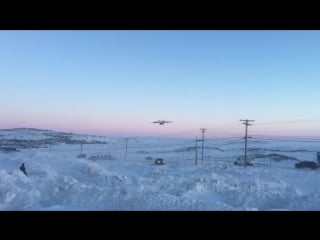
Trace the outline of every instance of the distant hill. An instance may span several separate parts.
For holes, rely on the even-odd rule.
[[[12,129],[4,129],[0,130],[0,151],[5,152],[17,151],[20,149],[31,148],[48,147],[48,145],[65,144],[106,144],[107,142],[105,137],[93,136],[78,134],[69,133],[52,131],[53,130],[45,130],[33,128],[14,128]]]

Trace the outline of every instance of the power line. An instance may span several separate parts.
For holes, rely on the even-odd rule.
[[[293,142],[320,142],[320,140],[318,139],[311,140],[310,138],[310,140],[296,139],[286,139],[274,138],[270,138],[258,137],[255,139],[262,140],[277,141]]]
[[[202,133],[202,161],[203,163],[203,159],[204,147],[204,134],[207,129],[203,128],[200,128],[200,129]]]
[[[248,136],[247,134],[248,130],[248,126],[253,125],[248,122],[254,122],[254,120],[250,120],[246,119],[247,120],[239,120],[246,126],[245,129],[245,146],[244,161],[244,167],[246,167],[247,161],[247,142]]]

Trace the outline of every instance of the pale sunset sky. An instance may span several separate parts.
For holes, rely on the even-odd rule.
[[[207,136],[230,136],[243,135],[244,128],[239,119],[255,119],[254,126],[250,127],[250,133],[277,136],[320,136],[320,31],[226,31],[211,30],[201,31],[153,31],[149,30],[137,31],[73,31],[0,31],[0,129],[26,127],[81,133],[118,136],[153,136],[192,137],[200,134],[199,128],[208,128]],[[162,126],[151,123],[157,120],[169,120],[174,122]]]

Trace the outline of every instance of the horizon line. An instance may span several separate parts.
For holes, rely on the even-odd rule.
[[[0,128],[0,131],[5,131],[19,129],[33,130],[44,131],[49,131],[68,134],[83,135],[91,136],[104,137],[108,137],[129,138],[193,138],[197,136],[181,136],[175,135],[177,136],[167,135],[136,135],[112,134],[102,134],[90,133],[86,133],[75,131],[56,130],[48,129],[44,129],[32,127],[15,127],[13,128]],[[320,136],[318,135],[309,136],[305,135],[276,135],[262,134],[258,134],[254,133],[256,134],[248,134],[251,135],[253,140],[256,136],[258,138],[256,139],[263,138],[286,138],[288,139],[293,138],[297,138],[301,139],[305,138],[312,139],[316,138],[320,138]],[[237,133],[232,135],[231,137],[229,133],[219,133],[219,136],[215,137],[210,136],[205,139],[235,138],[240,138],[244,137],[244,133],[243,136]]]

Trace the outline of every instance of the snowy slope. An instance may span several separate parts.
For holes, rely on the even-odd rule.
[[[201,149],[198,150],[198,164],[195,166],[195,140],[187,139],[133,138],[128,141],[127,155],[125,139],[79,135],[27,129],[0,130],[0,137],[3,141],[19,139],[41,141],[59,136],[71,136],[71,140],[85,140],[82,151],[86,158],[77,158],[81,151],[81,145],[71,141],[46,142],[39,148],[18,148],[19,151],[0,152],[0,210],[7,210],[320,210],[320,170],[295,169],[294,164],[298,161],[305,160],[316,161],[316,152],[320,149],[319,142],[252,141],[249,145],[249,154],[259,154],[255,165],[250,167],[237,166],[232,163],[243,153],[243,144],[242,140],[212,139],[205,141],[204,161],[201,160]],[[166,165],[158,166],[153,164],[155,158],[164,158]],[[24,161],[29,178],[25,176],[18,168]],[[288,160],[280,160],[272,154],[284,155]],[[93,142],[99,140],[99,145]]]

